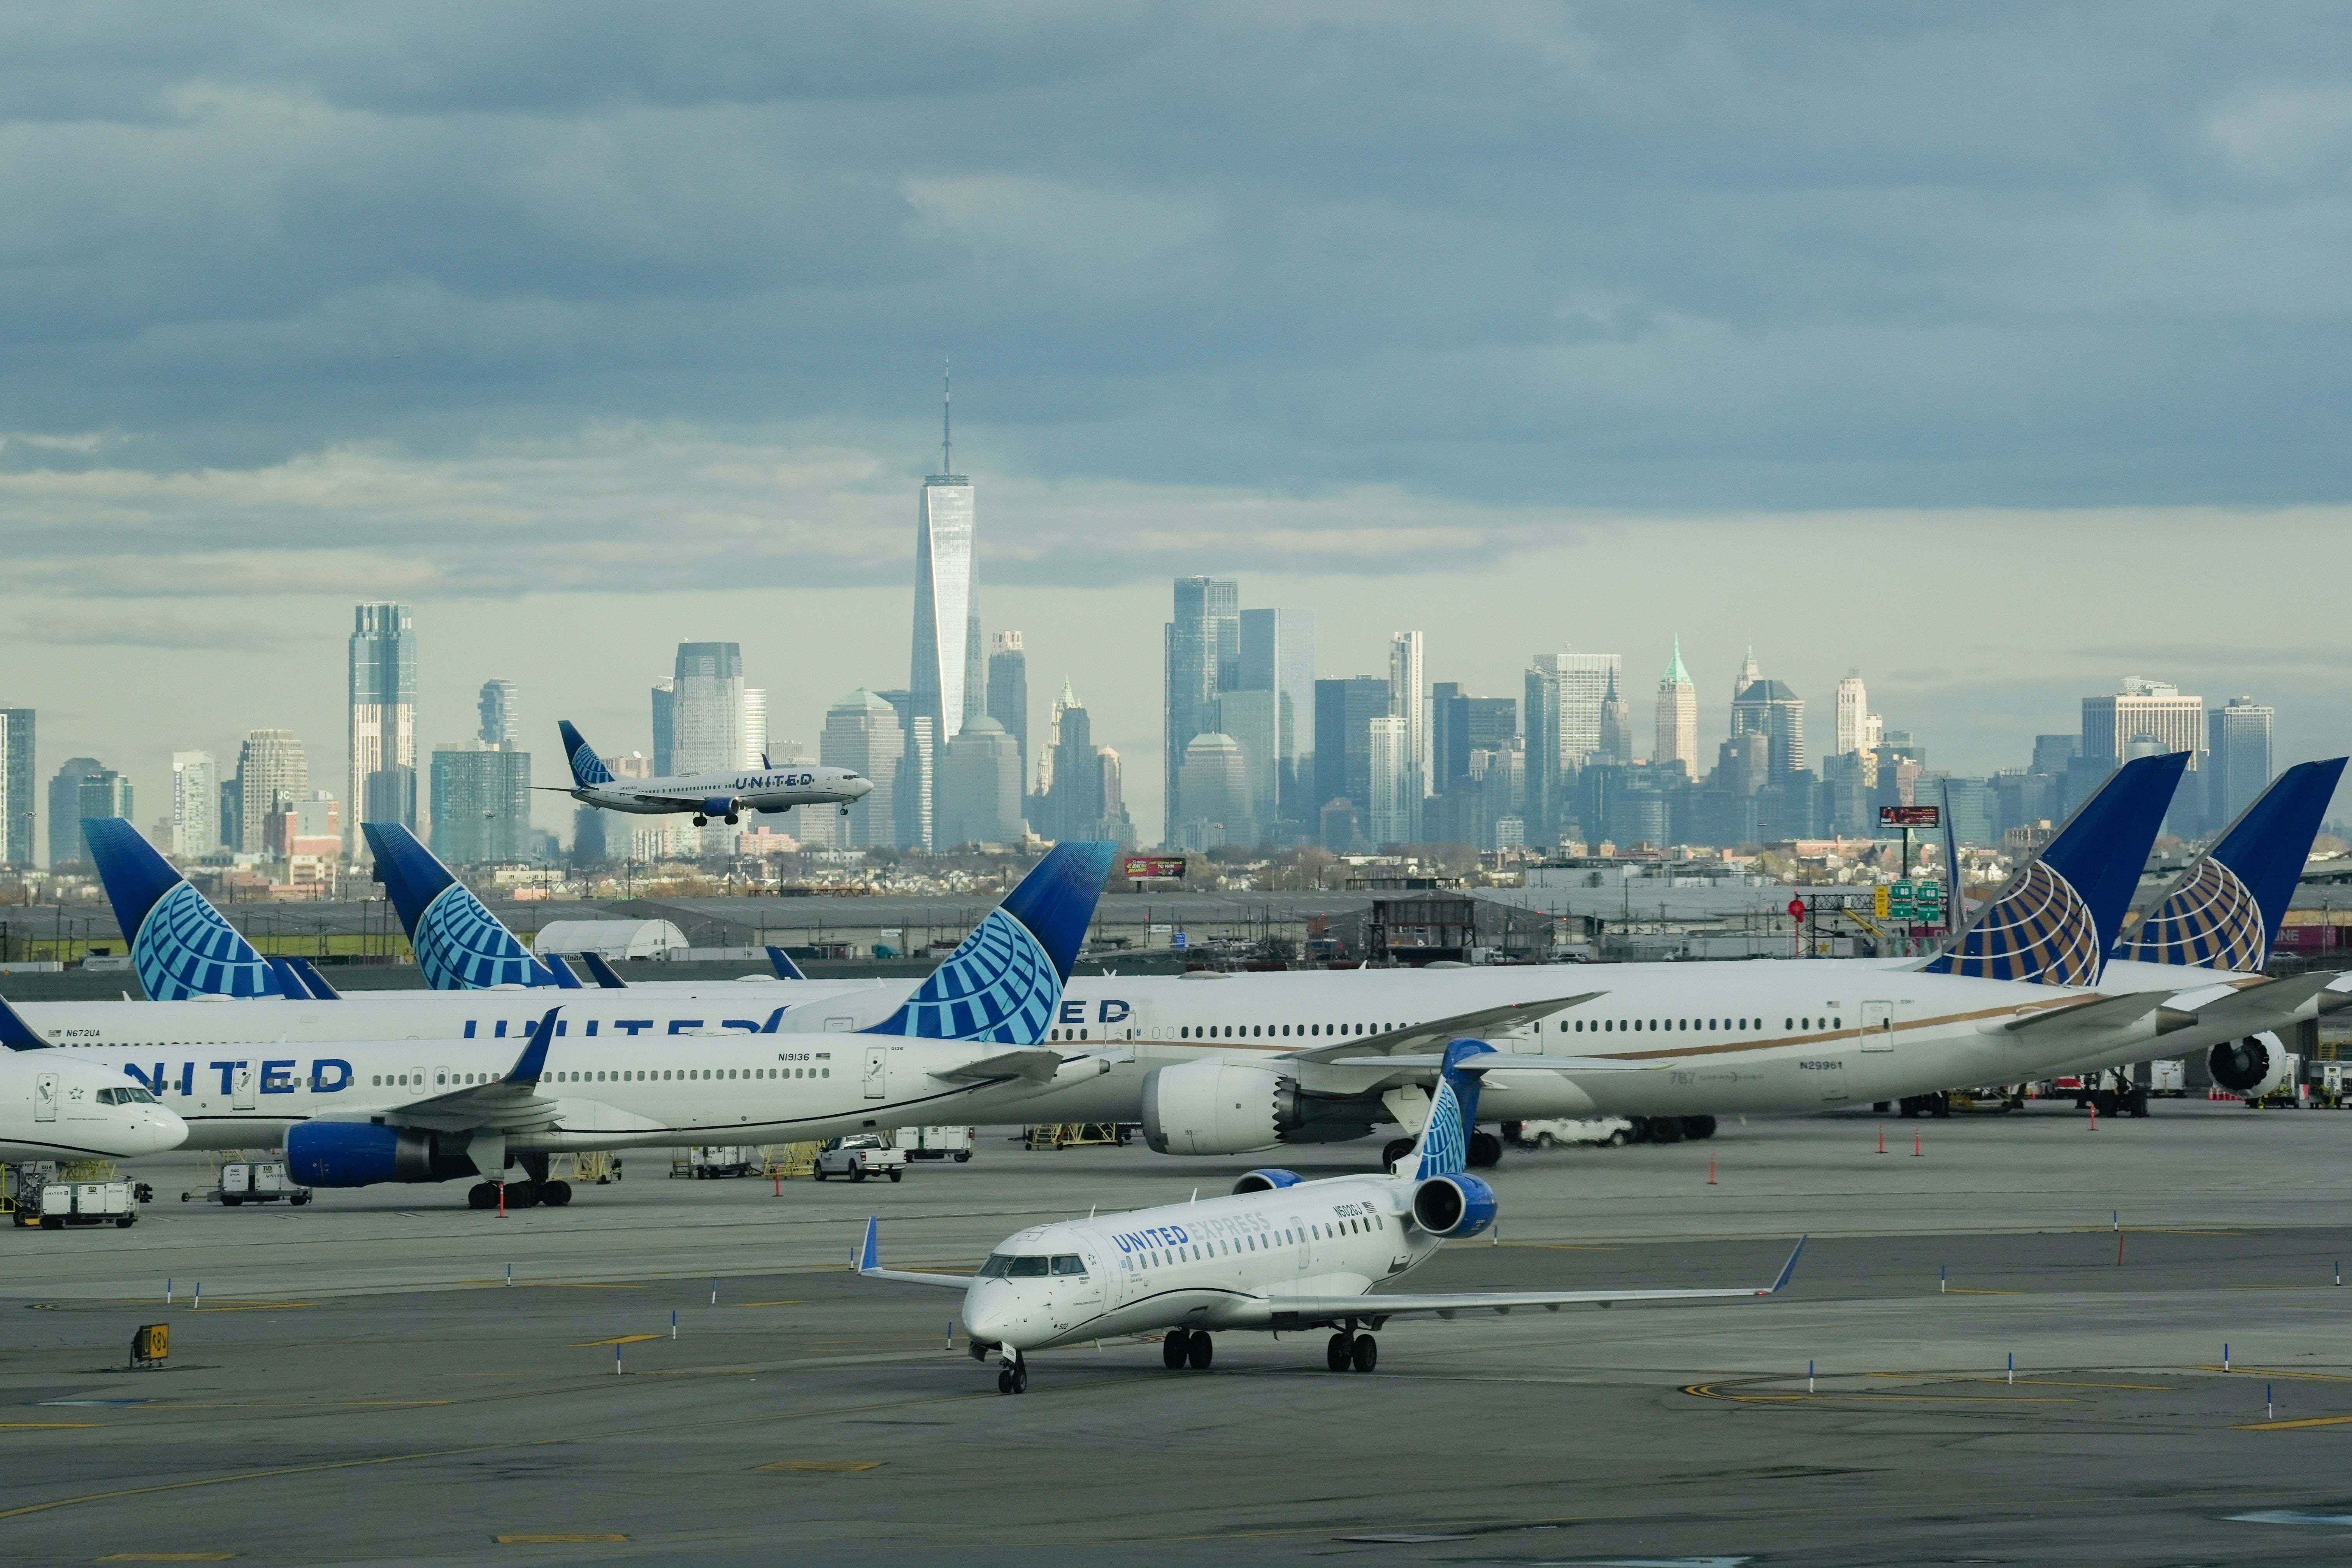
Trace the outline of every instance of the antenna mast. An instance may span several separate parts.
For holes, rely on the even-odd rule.
[[[951,456],[951,382],[950,377],[950,362],[943,356],[942,464],[941,475],[953,475]]]

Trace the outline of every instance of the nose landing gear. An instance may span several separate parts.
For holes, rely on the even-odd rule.
[[[1026,1394],[1028,1383],[1025,1363],[1017,1351],[1007,1348],[1003,1353],[1004,1359],[998,1374],[997,1387],[1001,1395]]]

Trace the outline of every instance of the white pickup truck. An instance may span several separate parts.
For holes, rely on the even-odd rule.
[[[814,1176],[821,1182],[835,1175],[844,1175],[853,1182],[862,1182],[871,1176],[886,1176],[894,1183],[901,1179],[909,1162],[907,1152],[891,1146],[878,1134],[862,1133],[837,1137],[825,1144],[816,1157]]]

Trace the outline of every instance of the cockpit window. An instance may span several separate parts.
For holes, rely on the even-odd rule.
[[[1009,1255],[992,1253],[979,1271],[979,1278],[1001,1278],[1008,1275],[1013,1260]]]
[[[1051,1260],[1051,1272],[1056,1276],[1085,1276],[1087,1270],[1082,1258],[1076,1255],[1055,1255]]]
[[[104,1088],[96,1092],[95,1103],[105,1105],[158,1103],[149,1091],[134,1087]]]
[[[1033,1278],[1047,1276],[1049,1259],[1044,1256],[1019,1256],[1010,1260],[1009,1275],[1014,1278]]]

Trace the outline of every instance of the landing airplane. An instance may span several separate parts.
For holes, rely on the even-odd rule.
[[[559,730],[574,781],[573,788],[551,787],[584,804],[606,810],[640,814],[692,814],[696,827],[717,816],[732,826],[745,810],[774,815],[805,804],[838,804],[843,813],[874,789],[872,781],[848,769],[808,764],[774,768],[746,769],[645,779],[617,780],[569,720],[559,722]]]
[[[1306,1180],[1285,1170],[1255,1170],[1240,1179],[1230,1197],[1030,1228],[1002,1241],[973,1277],[885,1269],[879,1258],[877,1220],[871,1217],[851,1264],[864,1278],[959,1290],[975,1360],[997,1352],[999,1393],[1026,1392],[1029,1353],[1106,1337],[1163,1332],[1163,1364],[1205,1371],[1213,1363],[1215,1331],[1299,1332],[1329,1326],[1325,1364],[1331,1371],[1373,1372],[1379,1354],[1373,1333],[1391,1319],[1592,1304],[1770,1297],[1787,1285],[1804,1245],[1801,1237],[1771,1285],[1743,1288],[1415,1293],[1380,1289],[1434,1257],[1444,1242],[1485,1232],[1500,1213],[1495,1190],[1465,1168],[1484,1073],[1508,1061],[1484,1041],[1459,1039],[1445,1045],[1435,1096],[1421,1135],[1387,1174]]]

